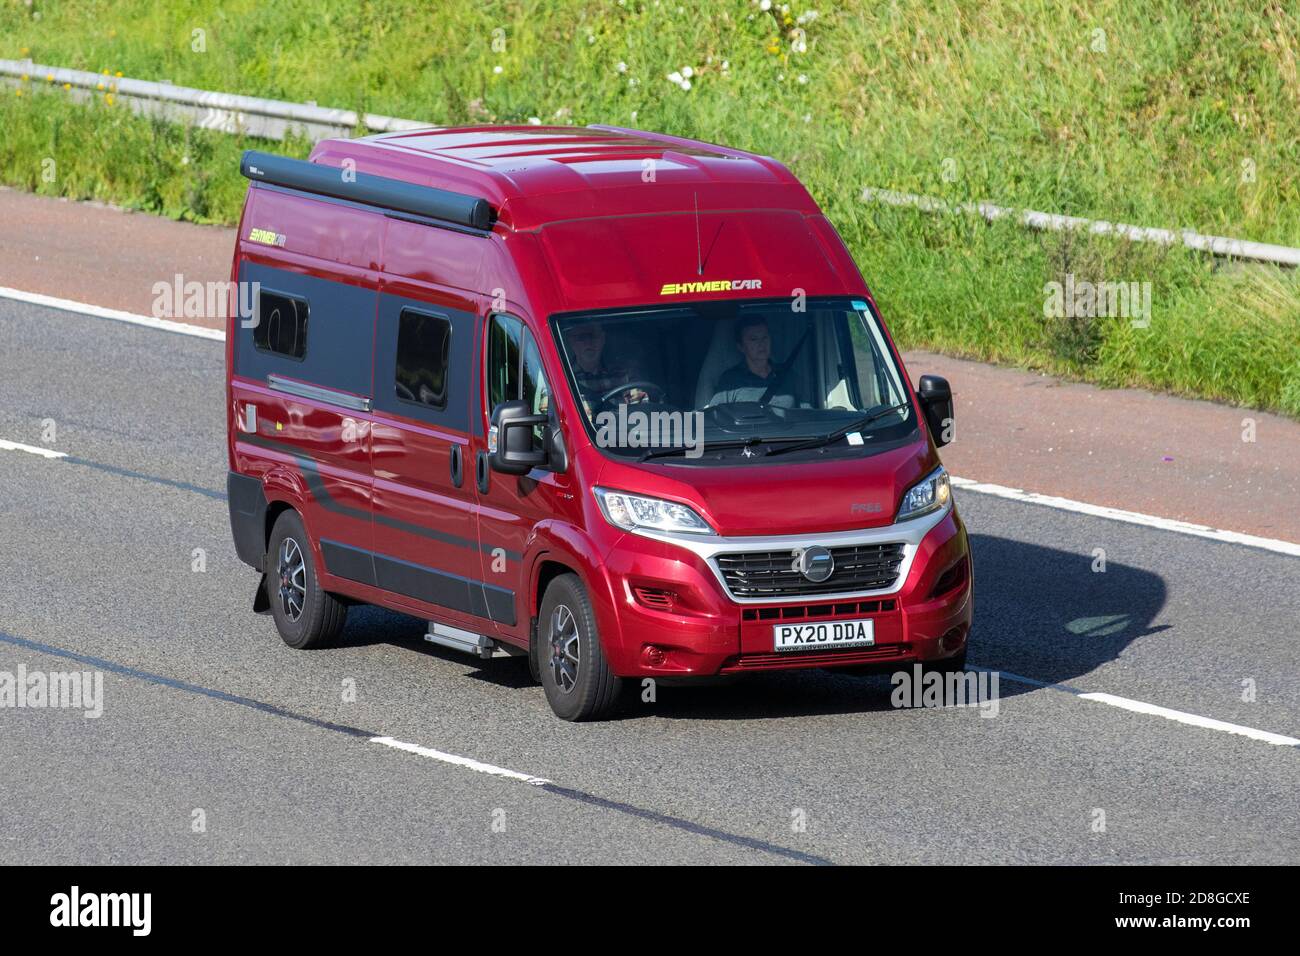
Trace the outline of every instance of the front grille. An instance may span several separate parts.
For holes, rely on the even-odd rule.
[[[834,571],[826,581],[818,583],[810,582],[793,566],[798,552],[791,549],[717,554],[715,560],[732,596],[739,598],[772,598],[870,591],[891,588],[897,579],[904,555],[904,545],[900,543],[839,546],[830,549],[834,562]]]

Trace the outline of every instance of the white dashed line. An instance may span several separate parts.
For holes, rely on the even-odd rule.
[[[1152,715],[1193,726],[1242,736],[1280,746],[1300,746],[1300,739],[1197,715],[1105,693],[1080,693],[1080,699],[1094,701],[1137,713]]]
[[[1098,692],[1085,692],[1067,685],[1039,680],[1005,671],[972,665],[969,670],[990,673],[997,672],[999,678],[1068,694],[1076,698],[1108,705],[1132,712],[1160,717],[1192,726],[1246,737],[1279,746],[1300,747],[1300,738],[1298,738],[1219,720],[1115,695]]]
[[[56,459],[68,457],[66,453],[40,447],[0,439],[0,450],[21,451],[49,459]]]
[[[1208,526],[1076,501],[1070,499],[1030,492],[1019,489],[952,476],[952,486],[965,490],[1087,515],[1156,528],[1162,530],[1191,535],[1227,543],[1233,543],[1294,556],[1300,556],[1300,544],[1212,528]]]
[[[482,762],[473,759],[428,748],[398,740],[390,737],[370,737],[370,742],[379,744],[478,772],[539,786],[551,783],[551,781]]]

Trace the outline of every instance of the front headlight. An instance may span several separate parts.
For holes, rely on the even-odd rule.
[[[712,534],[713,530],[695,511],[686,505],[661,499],[596,487],[593,491],[604,516],[613,525],[631,531],[642,529],[700,534]]]
[[[896,520],[910,519],[921,516],[947,507],[951,498],[951,491],[949,477],[942,465],[911,488],[903,497]]]

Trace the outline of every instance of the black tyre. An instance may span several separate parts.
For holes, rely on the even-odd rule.
[[[284,642],[295,649],[314,649],[332,646],[338,642],[346,620],[348,606],[321,589],[313,560],[308,536],[300,516],[295,511],[285,511],[277,520],[271,533],[266,562],[266,588],[276,626]]]
[[[598,720],[610,714],[616,706],[621,688],[621,681],[610,669],[599,639],[593,611],[585,589],[575,574],[564,574],[554,579],[545,591],[539,613],[537,637],[533,644],[535,665],[548,701],[555,715],[567,721]]]

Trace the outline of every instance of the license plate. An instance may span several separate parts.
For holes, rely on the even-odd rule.
[[[781,624],[773,626],[774,650],[779,652],[860,647],[874,646],[874,622],[870,619],[835,621],[795,624]]]

